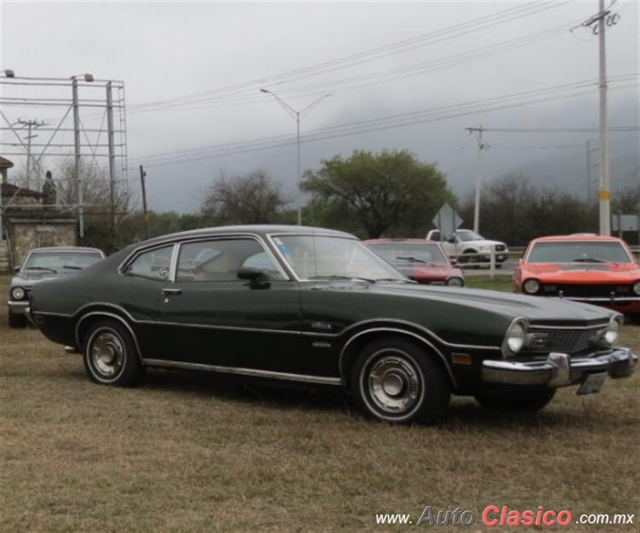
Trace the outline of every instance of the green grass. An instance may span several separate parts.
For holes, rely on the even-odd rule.
[[[518,529],[482,528],[479,515],[487,505],[507,505],[513,509],[568,509],[573,513],[637,513],[640,506],[640,466],[638,456],[640,428],[640,377],[608,382],[600,395],[577,397],[574,390],[562,389],[548,408],[536,415],[500,415],[480,409],[472,399],[455,398],[447,424],[435,427],[396,427],[370,422],[353,413],[347,397],[335,391],[274,388],[226,378],[162,371],[151,372],[144,388],[118,389],[94,385],[85,377],[80,355],[69,355],[34,330],[8,330],[4,305],[0,315],[0,531],[10,533],[75,533],[358,532],[406,530],[407,526],[376,526],[374,513],[411,513],[415,521],[427,504],[436,510],[471,509],[478,519],[470,531],[509,531]],[[640,352],[640,327],[626,327],[624,342]],[[562,529],[570,532],[603,531],[602,526],[573,526]],[[0,294],[6,295],[8,277],[1,280]]]
[[[508,292],[513,292],[514,283],[511,276],[498,275],[491,279],[487,276],[471,276],[469,275],[465,277],[465,286],[469,288],[485,289]]]

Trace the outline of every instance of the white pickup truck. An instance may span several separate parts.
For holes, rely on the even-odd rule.
[[[473,231],[466,229],[458,229],[455,233],[453,239],[442,241],[440,230],[432,230],[427,234],[426,239],[429,240],[439,242],[450,257],[456,258],[460,264],[471,263],[486,263],[490,262],[491,250],[494,249],[496,255],[495,259],[497,267],[500,267],[507,258],[508,249],[505,243],[498,241],[488,240]]]

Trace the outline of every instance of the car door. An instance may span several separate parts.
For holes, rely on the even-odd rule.
[[[291,370],[291,358],[295,356],[300,339],[300,305],[298,283],[290,280],[261,242],[256,237],[223,237],[180,243],[173,282],[163,286],[163,297],[160,304],[159,358],[189,364],[258,369],[283,372]],[[262,274],[258,280],[238,279],[240,267],[260,269]]]
[[[132,319],[132,324],[142,353],[145,358],[152,358],[156,356],[158,350],[157,333],[157,322],[160,318],[160,309],[162,290],[170,280],[170,267],[175,245],[172,243],[144,249],[134,255],[123,268],[121,273],[126,279],[126,285],[119,284],[113,287],[109,297],[111,301],[126,311]]]

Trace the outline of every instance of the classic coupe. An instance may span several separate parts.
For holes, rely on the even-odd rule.
[[[552,236],[535,239],[529,243],[522,258],[514,271],[514,287],[516,292],[539,296],[556,297],[598,305],[626,314],[640,314],[640,265],[625,242],[617,237],[579,234],[581,235]]]
[[[16,275],[11,279],[8,302],[7,300],[9,327],[17,328],[26,326],[27,320],[24,312],[28,305],[28,295],[33,285],[48,278],[72,274],[104,258],[105,254],[100,249],[83,247],[46,247],[32,249],[27,255],[21,266],[16,269]]]
[[[557,387],[576,385],[580,393],[596,393],[606,378],[629,377],[638,358],[627,348],[615,347],[622,321],[618,313],[578,303],[478,290],[420,285],[409,280],[352,235],[332,230],[294,226],[238,226],[195,230],[157,238],[131,246],[70,277],[43,281],[31,290],[29,316],[42,333],[51,340],[81,352],[88,377],[98,384],[128,386],[139,383],[147,368],[189,369],[347,388],[364,414],[388,423],[435,422],[446,414],[451,394],[472,395],[485,407],[538,410],[550,401]]]
[[[374,239],[364,241],[365,244],[407,277],[421,284],[447,285],[460,287],[464,285],[464,275],[461,269],[454,266],[449,258],[442,248],[439,243],[429,241],[421,239]]]

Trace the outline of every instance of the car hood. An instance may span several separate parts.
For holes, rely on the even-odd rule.
[[[459,308],[461,321],[465,318],[464,313],[469,311],[485,313],[489,312],[504,317],[522,317],[539,324],[557,324],[562,323],[576,325],[583,325],[596,321],[603,321],[617,313],[594,306],[556,298],[542,298],[488,290],[444,287],[434,286],[399,285],[394,283],[377,283],[366,286],[370,292],[382,294],[393,294],[415,299],[436,302],[442,309],[454,306]],[[487,314],[487,320],[491,319]]]
[[[428,265],[417,265],[407,266],[399,268],[401,272],[414,278],[442,279],[446,279],[450,277],[458,277],[462,278],[464,277],[460,269],[454,268],[447,265],[435,264]]]
[[[461,244],[469,244],[469,243],[480,246],[489,246],[502,245],[506,247],[505,243],[500,241],[490,240],[482,239],[484,240],[462,241]]]
[[[581,281],[591,283],[616,283],[637,281],[640,277],[640,268],[637,264],[627,263],[568,263],[564,264],[527,264],[522,266],[522,278],[533,277],[544,282],[563,283],[576,283]]]

